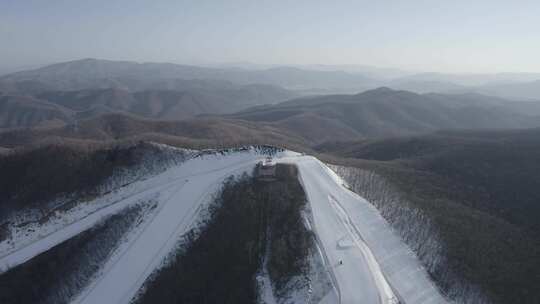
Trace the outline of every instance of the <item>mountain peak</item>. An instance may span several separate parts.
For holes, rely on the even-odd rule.
[[[372,90],[370,91],[377,92],[392,92],[397,91],[388,87],[383,86]]]
[[[378,94],[389,93],[398,92],[398,91],[388,87],[382,86],[384,87],[380,87],[362,92],[357,94],[358,95],[369,95]]]

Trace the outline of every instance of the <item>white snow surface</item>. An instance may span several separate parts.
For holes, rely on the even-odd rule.
[[[338,303],[404,303],[412,304],[435,303],[447,303],[428,276],[418,260],[411,251],[380,215],[375,207],[361,197],[345,188],[342,180],[326,166],[314,157],[303,156],[283,158],[278,161],[292,163],[298,166],[302,183],[311,207],[313,224],[318,240],[322,245],[327,261],[332,268],[338,291]]]
[[[158,202],[157,210],[129,240],[118,249],[113,260],[107,262],[97,277],[72,303],[129,303],[151,273],[158,269],[177,244],[178,238],[194,226],[200,211],[219,189],[224,179],[232,174],[250,173],[254,165],[266,157],[252,150],[242,152],[203,155],[171,168],[160,174],[110,193],[107,197],[98,198],[92,208],[83,210],[69,218],[66,224],[62,225],[56,223],[45,230],[13,244],[0,258],[0,271],[8,269],[26,261],[96,224],[99,220],[132,204],[147,200],[154,200]],[[399,301],[410,304],[437,303],[446,303],[414,255],[379,214],[375,207],[343,186],[343,182],[335,173],[314,157],[287,151],[273,156],[276,162],[297,164],[301,180],[310,204],[310,221],[326,266],[330,272],[335,290],[322,299],[320,303],[395,303]],[[276,301],[271,297],[267,297],[268,302]],[[271,284],[265,279],[266,288]]]
[[[118,207],[102,210],[131,197],[140,197],[151,189],[162,186],[163,181],[159,179],[147,179],[152,173],[153,169],[160,160],[152,159],[146,159],[139,167],[137,172],[120,171],[105,181],[100,187],[104,194],[94,199],[86,201],[80,198],[75,206],[63,211],[56,211],[49,215],[46,222],[41,221],[42,214],[35,209],[19,212],[9,219],[10,237],[0,242],[0,270],[10,268],[26,260],[7,262],[4,258],[37,241],[45,238],[57,231],[87,217],[99,220],[102,216],[92,216],[92,214],[101,215],[117,211]],[[159,164],[164,167],[173,163],[180,164],[182,159],[194,155],[196,151],[171,147],[159,144],[149,143],[162,150],[171,157],[167,160]],[[59,205],[77,198],[71,196],[58,198],[48,205]],[[91,219],[86,219],[90,224],[88,228],[96,222]],[[50,246],[44,246],[42,250],[48,250]],[[74,229],[76,233],[79,229]]]
[[[226,155],[206,155],[187,162],[177,168],[173,168],[159,177],[171,185],[162,191],[159,209],[156,215],[138,236],[110,268],[104,271],[104,275],[92,283],[73,303],[129,303],[149,275],[159,267],[177,244],[178,237],[188,231],[196,222],[199,212],[207,202],[211,201],[211,195],[218,191],[224,179],[230,175],[251,172],[253,166],[264,157],[258,154],[251,151]],[[174,182],[170,183],[171,178]]]
[[[246,165],[251,161],[256,162],[265,158],[253,150],[223,154],[203,154],[177,166],[172,167],[162,173],[144,180],[141,180],[115,190],[103,196],[88,202],[84,202],[69,210],[51,217],[47,223],[34,223],[27,225],[22,230],[12,226],[12,238],[0,242],[0,273],[18,265],[93,226],[104,217],[117,212],[129,205],[142,201],[152,199],[157,196],[163,197],[163,191],[183,183],[189,178],[200,175],[205,176],[210,173],[218,171],[234,171],[235,167]]]

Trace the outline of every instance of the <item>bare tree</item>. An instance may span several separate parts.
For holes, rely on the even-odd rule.
[[[487,304],[491,302],[479,287],[472,284],[459,277],[449,266],[446,258],[444,244],[441,240],[437,229],[429,215],[409,201],[393,184],[383,177],[372,171],[357,168],[329,165],[348,185],[350,189],[360,195],[377,208],[382,216],[399,235],[417,256],[426,269],[449,299],[461,304]]]

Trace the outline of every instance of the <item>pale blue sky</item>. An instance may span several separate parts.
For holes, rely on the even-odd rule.
[[[90,57],[142,61],[162,61],[192,64],[242,61],[269,64],[361,64],[428,71],[457,72],[488,72],[517,71],[540,72],[540,1],[461,0],[447,1],[427,0],[313,1],[258,1],[254,0],[190,1],[95,0],[91,1],[59,0],[0,0],[0,67],[32,65]]]

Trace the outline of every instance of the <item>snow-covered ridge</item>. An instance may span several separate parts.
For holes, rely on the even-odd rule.
[[[484,293],[481,288],[465,280],[451,270],[447,263],[443,241],[439,237],[437,227],[428,215],[410,201],[391,183],[383,177],[372,171],[356,168],[332,165],[328,166],[347,182],[347,187],[366,198],[388,222],[404,242],[408,245],[425,268],[427,272],[439,275],[436,282],[441,286],[445,286],[444,294],[455,303],[491,303]]]
[[[136,294],[148,276],[161,266],[165,259],[176,246],[179,237],[187,232],[197,223],[197,219],[206,204],[210,202],[211,196],[219,190],[224,179],[231,175],[239,174],[252,171],[256,163],[260,162],[264,157],[258,149],[250,147],[239,151],[211,153],[204,153],[178,167],[172,168],[161,176],[165,179],[175,179],[180,182],[175,183],[167,190],[157,215],[145,228],[144,232],[131,244],[130,248],[106,274],[93,283],[90,291],[82,295],[73,303],[129,303]],[[276,157],[286,153],[277,152]]]
[[[341,303],[394,303],[398,301],[406,303],[446,303],[446,300],[432,282],[416,257],[382,217],[374,206],[356,194],[347,189],[342,179],[325,165],[313,157],[307,156],[281,159],[280,161],[293,163],[298,166],[303,184],[313,213],[313,225],[327,257],[334,266],[332,270],[337,281]]]
[[[9,238],[0,241],[0,259],[5,256],[37,240],[45,237],[61,228],[81,220],[95,213],[110,213],[104,210],[120,201],[144,192],[144,190],[153,187],[152,183],[145,186],[148,179],[164,171],[168,168],[182,164],[185,160],[193,157],[196,151],[149,143],[150,147],[155,145],[160,151],[159,155],[155,150],[144,149],[138,164],[134,168],[117,170],[114,174],[99,186],[97,192],[102,194],[91,200],[79,198],[77,193],[67,194],[52,201],[44,204],[49,211],[44,216],[43,212],[35,209],[23,210],[10,217],[5,225],[9,232]],[[118,208],[109,208],[114,211]]]
[[[127,207],[146,201],[155,201],[157,206],[151,217],[144,221],[135,233],[115,253],[114,257],[84,291],[72,303],[129,303],[148,277],[163,264],[166,258],[175,249],[179,238],[196,225],[201,212],[228,176],[252,171],[255,165],[271,154],[276,162],[295,164],[298,168],[300,179],[309,202],[310,212],[306,217],[306,224],[316,233],[318,249],[327,269],[333,279],[335,292],[330,292],[318,303],[384,303],[393,304],[399,301],[406,303],[442,303],[446,302],[436,289],[417,259],[374,207],[362,198],[344,187],[341,178],[314,157],[301,155],[295,152],[269,147],[247,147],[228,150],[189,151],[190,158],[180,163],[171,163],[160,172],[146,175],[128,184],[113,190],[91,201],[78,205],[72,210],[53,218],[58,220],[42,223],[33,232],[11,240],[8,247],[6,242],[0,243],[0,269],[5,270],[24,262],[81,232],[91,228],[102,219]],[[158,148],[169,149],[166,145]]]
[[[30,220],[36,218],[31,210],[18,215],[12,219],[9,226],[11,237],[0,242],[0,270],[6,270],[29,259],[34,255],[51,248],[55,244],[89,228],[106,215],[117,212],[122,208],[128,205],[155,197],[157,193],[180,182],[191,176],[203,174],[236,166],[245,163],[249,160],[263,158],[262,153],[268,153],[268,147],[246,147],[237,149],[196,151],[173,148],[163,145],[157,145],[161,149],[167,150],[171,154],[162,161],[153,159],[149,156],[138,166],[139,170],[135,176],[128,177],[130,172],[120,172],[103,185],[103,195],[89,201],[83,201],[67,210],[55,212],[47,217],[47,221]],[[71,228],[71,233],[65,231],[61,238],[57,239],[59,234],[54,233],[64,228]],[[14,254],[27,247],[26,254]],[[37,248],[36,240],[41,247]]]

